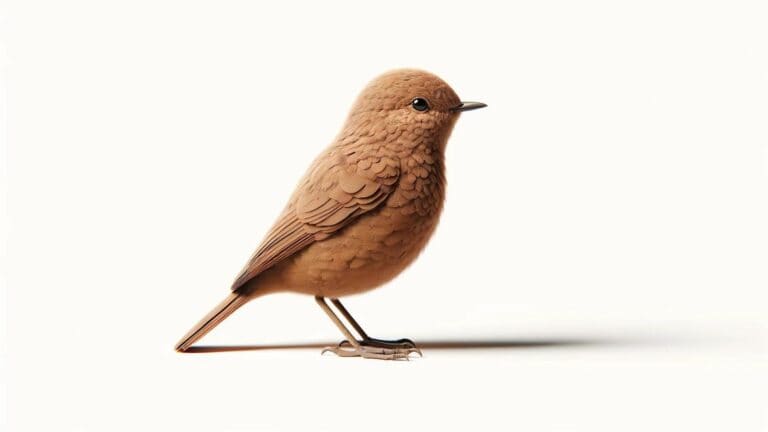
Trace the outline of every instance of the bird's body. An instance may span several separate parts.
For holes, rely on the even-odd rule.
[[[376,287],[395,277],[417,257],[434,231],[443,205],[445,185],[443,155],[430,149],[429,142],[404,150],[402,146],[382,147],[367,153],[359,148],[366,144],[351,140],[334,143],[318,157],[297,189],[286,210],[290,214],[294,213],[301,200],[312,188],[321,187],[328,172],[352,172],[368,181],[385,183],[396,179],[387,198],[378,207],[358,216],[355,221],[327,238],[313,243],[301,251],[284,260],[265,273],[270,282],[255,280],[252,289],[259,294],[278,291],[291,291],[330,297],[339,297],[362,292]],[[354,195],[345,191],[343,186],[333,193],[341,200],[352,199]]]
[[[233,285],[233,294],[182,339],[176,349],[184,350],[248,300],[269,293],[288,291],[333,299],[370,290],[394,278],[418,256],[437,226],[445,195],[444,151],[447,140],[463,105],[451,88],[436,76],[421,71],[403,70],[388,73],[373,81],[361,94],[341,132],[330,146],[316,158],[290,199],[284,211]]]

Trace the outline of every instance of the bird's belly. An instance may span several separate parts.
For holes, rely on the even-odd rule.
[[[313,295],[336,297],[363,292],[376,287],[394,278],[414,260],[429,240],[437,224],[439,211],[426,215],[416,213],[404,214],[401,208],[385,207],[379,211],[362,217],[334,236],[313,244],[300,253],[282,263],[276,270],[282,286],[279,290],[295,291]]]

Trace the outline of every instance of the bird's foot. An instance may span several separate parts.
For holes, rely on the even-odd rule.
[[[363,346],[407,350],[411,353],[417,353],[420,357],[423,356],[421,351],[412,340],[406,338],[394,340],[385,340],[372,338],[368,338],[358,342]],[[344,348],[353,347],[348,340],[344,340],[339,343],[339,347]]]
[[[408,340],[391,341],[371,340],[359,342],[359,347],[355,347],[347,341],[343,341],[334,347],[327,347],[323,349],[321,354],[328,352],[332,352],[341,357],[360,357],[373,359],[390,360],[409,360],[409,355],[414,352],[422,355],[420,351],[413,342]]]

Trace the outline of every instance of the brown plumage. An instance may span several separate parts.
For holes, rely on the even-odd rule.
[[[410,352],[418,351],[410,340],[384,341],[369,338],[338,301],[338,297],[370,290],[392,279],[416,258],[434,231],[443,205],[445,185],[444,166],[445,145],[460,112],[485,106],[479,103],[462,103],[454,91],[437,76],[419,70],[395,70],[376,78],[362,92],[354,105],[342,130],[333,143],[317,157],[289,200],[285,209],[232,286],[233,293],[191,330],[176,346],[177,350],[184,351],[238,308],[253,298],[274,292],[289,291],[313,295],[346,336],[345,342],[328,350],[343,356],[396,359],[406,358]],[[355,339],[323,300],[328,296],[360,335],[362,340]]]

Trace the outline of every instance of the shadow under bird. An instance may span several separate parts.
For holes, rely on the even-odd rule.
[[[447,141],[460,113],[487,106],[477,102],[462,102],[451,87],[438,77],[428,72],[407,69],[391,71],[376,78],[359,95],[341,131],[332,144],[316,158],[290,198],[286,207],[233,284],[231,293],[178,342],[175,350],[184,351],[247,302],[263,295],[280,292],[297,292],[314,296],[317,303],[344,335],[344,342],[324,349],[340,356],[395,360],[406,359],[412,352],[421,353],[410,339],[382,340],[369,337],[338,299],[343,296],[365,292],[388,282],[406,268],[421,252],[436,228],[445,197],[444,152]],[[330,307],[331,303],[357,334],[357,338]]]

